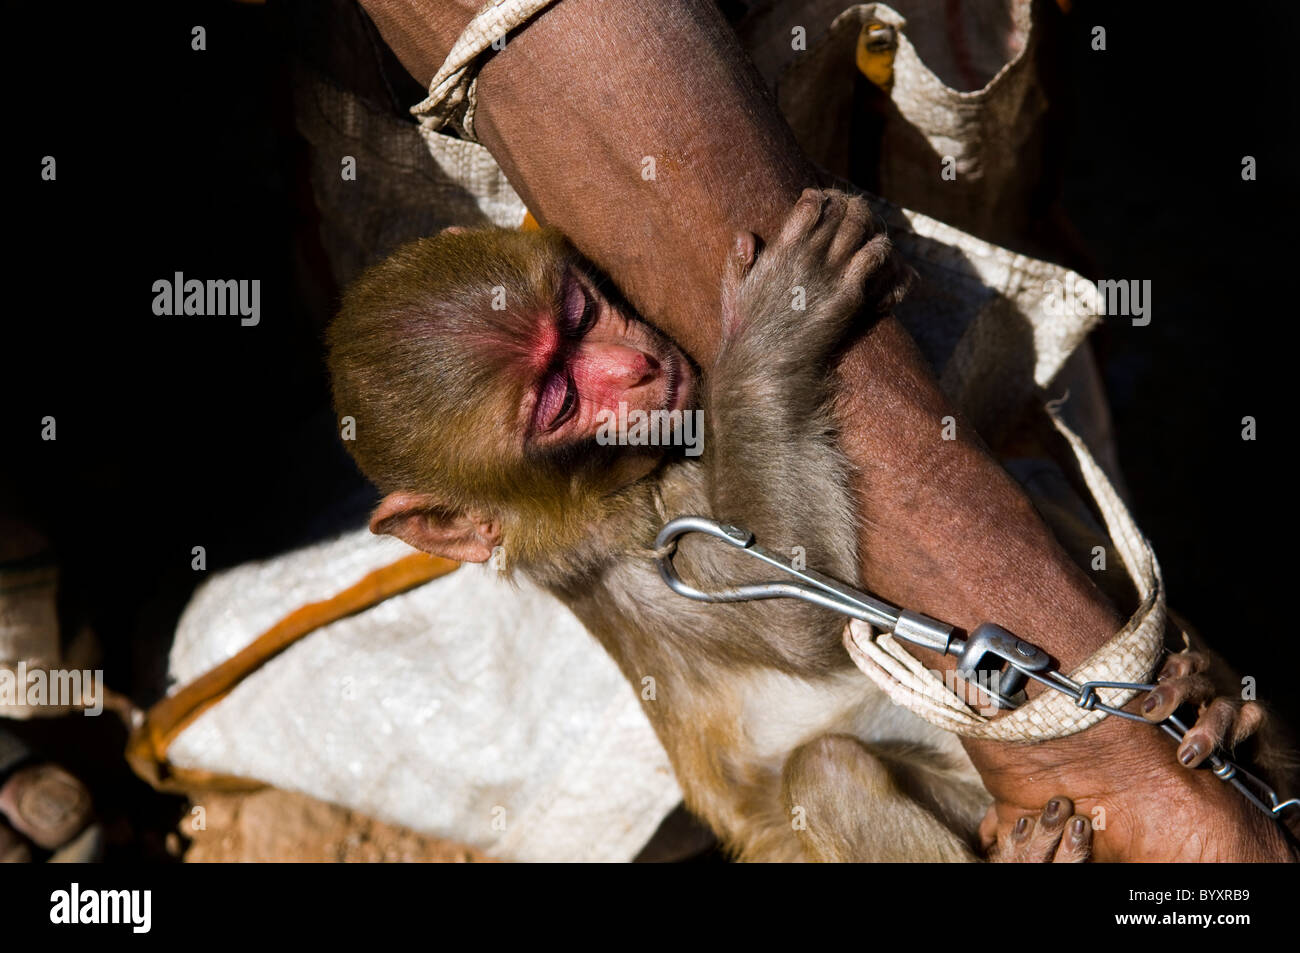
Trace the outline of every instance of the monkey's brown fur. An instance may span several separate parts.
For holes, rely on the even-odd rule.
[[[976,828],[990,801],[957,740],[892,704],[853,668],[840,644],[842,617],[792,600],[731,604],[698,604],[667,591],[646,553],[665,515],[704,514],[748,527],[771,550],[805,549],[808,564],[852,583],[856,578],[854,517],[829,415],[829,360],[862,302],[864,278],[886,266],[889,244],[880,236],[863,248],[869,272],[827,264],[828,226],[819,223],[793,241],[772,244],[744,280],[734,269],[725,294],[732,331],[707,382],[705,448],[702,460],[668,459],[651,477],[617,489],[603,484],[593,467],[617,448],[587,448],[596,462],[516,461],[516,472],[505,472],[493,431],[516,394],[492,372],[498,356],[475,351],[472,322],[523,329],[529,308],[553,294],[546,283],[563,251],[554,238],[490,231],[441,236],[406,247],[351,288],[329,338],[337,410],[357,419],[356,459],[384,492],[415,489],[440,495],[449,506],[486,505],[501,521],[509,563],[555,594],[575,612],[623,670],[668,752],[690,809],[706,821],[738,857],[750,860],[973,860]],[[715,542],[687,538],[675,559],[682,576],[705,589],[758,577],[750,562]],[[493,314],[484,302],[484,289],[508,283],[522,308]],[[807,310],[792,310],[790,288],[805,288]]]

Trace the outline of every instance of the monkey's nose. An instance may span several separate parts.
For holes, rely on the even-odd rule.
[[[611,376],[618,379],[618,383],[629,389],[644,385],[655,379],[659,371],[659,361],[652,356],[636,349],[624,349],[622,359],[610,365]]]
[[[656,358],[635,347],[618,344],[584,349],[585,365],[589,371],[599,376],[602,386],[613,386],[629,390],[649,383],[656,379],[660,371],[660,363]]]
[[[638,378],[632,386],[641,386],[651,382],[658,377],[660,365],[658,360],[652,355],[640,352],[640,373]]]

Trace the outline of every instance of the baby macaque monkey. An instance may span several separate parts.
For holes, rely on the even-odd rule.
[[[770,550],[802,553],[808,565],[853,584],[857,578],[854,514],[829,412],[832,358],[858,319],[887,311],[899,298],[905,275],[862,198],[810,191],[799,200],[776,238],[759,254],[754,235],[739,234],[724,269],[721,355],[705,379],[671,341],[636,316],[556,233],[456,229],[404,246],[350,287],[328,337],[336,410],[356,419],[355,460],[385,495],[370,526],[425,551],[478,563],[501,551],[510,570],[525,573],[568,605],[610,654],[634,687],[670,758],[690,809],[707,822],[737,858],[754,860],[970,861],[984,854],[978,827],[991,801],[957,740],[896,706],[854,668],[841,644],[842,616],[791,599],[718,605],[688,601],[665,589],[649,550],[661,524],[672,515],[699,514],[745,526]],[[1058,797],[992,851],[995,859],[1076,861],[1088,857],[1092,825]],[[702,405],[705,416],[703,455],[695,458],[679,447],[609,440],[609,421],[641,412],[689,412]],[[760,579],[750,560],[710,539],[684,537],[674,561],[684,580],[705,590]]]
[[[745,526],[768,548],[789,552],[800,546],[808,565],[850,582],[856,579],[854,516],[828,410],[831,358],[857,318],[886,310],[897,300],[903,272],[861,198],[811,191],[796,205],[777,238],[759,254],[752,234],[738,235],[724,270],[721,355],[705,381],[675,344],[635,315],[556,233],[456,229],[406,245],[351,286],[328,336],[336,408],[358,422],[350,451],[385,495],[370,526],[428,552],[477,563],[501,551],[510,569],[526,574],[565,602],[609,652],[634,687],[673,764],[688,804],[742,860],[974,860],[980,852],[977,828],[990,800],[956,740],[895,706],[853,667],[841,644],[842,617],[803,603],[703,604],[679,598],[664,587],[648,550],[666,517],[693,512]],[[657,411],[690,413],[704,405],[703,456],[693,457],[681,447],[599,439],[610,419]],[[684,579],[703,588],[757,579],[747,560],[717,542],[690,537],[682,540],[675,562]],[[1069,802],[1059,798],[1025,859],[1086,858],[1091,828],[1075,831]]]

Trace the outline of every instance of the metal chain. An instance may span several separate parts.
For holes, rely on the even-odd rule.
[[[1096,710],[1142,724],[1157,726],[1181,745],[1189,729],[1180,719],[1173,715],[1160,722],[1153,722],[1141,716],[1104,703],[1096,691],[1101,688],[1148,692],[1156,688],[1156,684],[1109,681],[1091,681],[1078,684],[1058,671],[1036,672],[1023,669],[1012,659],[1008,659],[1011,665],[1032,679],[1070,697],[1078,707],[1088,710]],[[1280,823],[1284,810],[1300,807],[1300,798],[1294,797],[1284,800],[1264,781],[1234,762],[1213,752],[1207,760],[1215,776],[1234,787],[1250,802]]]
[[[806,567],[795,567],[781,556],[758,546],[752,533],[740,527],[699,516],[682,516],[664,523],[649,554],[657,560],[661,578],[670,589],[684,597],[703,602],[736,602],[794,597],[868,623],[908,643],[946,655],[957,656],[957,675],[974,684],[1000,708],[1014,708],[1028,678],[1071,697],[1077,706],[1160,728],[1181,744],[1189,728],[1173,715],[1158,724],[1103,702],[1097,693],[1098,688],[1149,692],[1158,686],[1137,682],[1091,681],[1079,684],[1057,671],[1049,654],[993,623],[982,623],[961,639],[949,624],[909,610],[902,609]],[[691,533],[701,533],[721,541],[793,577],[797,582],[773,582],[736,586],[712,592],[701,591],[678,578],[673,562],[678,538]],[[1236,788],[1246,799],[1280,823],[1283,810],[1300,807],[1300,797],[1283,800],[1262,780],[1226,758],[1212,753],[1207,761],[1216,777]],[[991,670],[985,663],[991,655],[1007,665]],[[986,672],[994,677],[993,687],[976,677]]]

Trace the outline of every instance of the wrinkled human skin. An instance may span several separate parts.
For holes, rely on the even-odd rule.
[[[618,285],[637,310],[676,339],[707,372],[719,341],[720,268],[732,234],[741,229],[770,237],[801,190],[817,179],[711,0],[648,4],[635,0],[565,0],[517,31],[481,71],[476,129],[536,218],[561,230]],[[839,364],[841,445],[856,471],[853,485],[862,519],[859,547],[862,584],[884,598],[967,629],[990,619],[1044,648],[1067,672],[1111,638],[1122,619],[1083,572],[1073,564],[1016,483],[995,463],[973,430],[947,402],[911,338],[897,321],[886,317],[849,349]],[[1285,860],[1292,856],[1276,825],[1208,772],[1183,769],[1163,734],[1111,719],[1079,735],[1028,747],[971,741],[966,747],[994,798],[999,841],[1009,837],[1018,819],[1065,791],[1083,815],[1102,806],[1109,821],[1093,838],[1097,860]],[[364,6],[410,73],[425,84],[479,6],[476,0],[364,0]],[[956,440],[938,440],[946,415],[957,418]],[[645,156],[656,157],[654,181],[642,177]],[[929,655],[926,665],[945,670],[953,661]]]
[[[987,842],[996,834],[1000,843],[1010,836],[1020,818],[1034,812],[1034,794],[1053,786],[1064,773],[1057,759],[1064,752],[1068,774],[1089,786],[1071,789],[1077,813],[1102,820],[1106,827],[1096,835],[1092,858],[1101,861],[1154,860],[1197,862],[1294,860],[1294,853],[1276,824],[1205,770],[1195,771],[1214,751],[1227,752],[1260,729],[1266,717],[1259,704],[1215,696],[1215,685],[1204,675],[1212,661],[1203,653],[1187,651],[1168,657],[1158,674],[1156,689],[1133,700],[1126,709],[1158,723],[1186,704],[1198,706],[1198,715],[1177,750],[1164,735],[1113,717],[1080,734],[1045,745],[994,747],[1000,757],[1014,751],[1019,757],[983,777],[997,800],[981,828]],[[1086,763],[1091,751],[1102,763],[1090,778],[1073,765]],[[1149,742],[1148,761],[1142,761],[1131,739]],[[1126,762],[1106,752],[1124,745]],[[1133,775],[1123,782],[1124,763]]]

